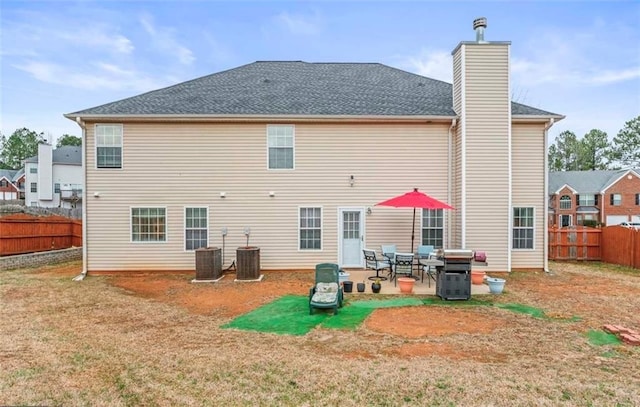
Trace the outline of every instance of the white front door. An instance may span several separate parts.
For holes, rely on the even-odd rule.
[[[339,254],[339,265],[342,267],[363,267],[363,257],[362,253],[364,234],[364,208],[339,208],[339,240],[338,244]]]

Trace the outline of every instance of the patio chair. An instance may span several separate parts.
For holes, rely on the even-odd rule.
[[[331,263],[322,263],[316,265],[315,272],[315,282],[314,286],[310,288],[309,297],[309,313],[313,314],[314,308],[333,308],[334,314],[338,314],[338,308],[342,307],[343,299],[343,291],[339,284],[339,265]]]
[[[417,250],[417,254],[418,260],[423,259],[430,259],[432,254],[435,249],[433,245],[419,245]],[[428,277],[429,288],[430,286],[430,278],[435,282],[435,278],[434,271],[430,265],[422,266],[422,277],[421,281],[424,282],[424,274],[427,273]],[[419,266],[420,268],[420,263]]]
[[[413,273],[414,253],[396,253],[395,258],[393,270],[392,279],[394,279],[394,285],[397,285],[397,280],[398,274],[403,275],[407,277],[412,277]]]
[[[389,269],[389,277],[392,272],[392,266],[390,260],[384,260],[379,258],[374,250],[367,249],[363,249],[363,252],[365,260],[365,264],[367,269],[371,269],[376,271],[376,275],[367,277],[370,280],[387,280],[387,277],[382,276],[378,273],[382,270]]]
[[[397,246],[394,244],[382,244],[381,247],[381,252],[382,256],[389,260],[390,263],[394,263],[393,262],[395,256],[395,252],[397,251]]]

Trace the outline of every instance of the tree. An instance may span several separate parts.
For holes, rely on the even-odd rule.
[[[559,171],[578,170],[579,168],[579,155],[581,146],[574,133],[570,131],[563,131],[556,139],[556,143],[549,148],[548,157],[551,170]]]
[[[559,153],[555,144],[549,145],[548,159],[549,171],[562,171],[563,169],[562,161],[560,157]]]
[[[63,136],[59,138],[56,144],[56,148],[59,148],[63,146],[81,146],[82,144],[82,139],[79,137],[67,134],[64,134]]]
[[[26,128],[22,128],[15,131],[8,139],[3,135],[0,139],[0,161],[5,168],[14,169],[22,168],[24,159],[37,155],[38,151],[38,144],[45,142],[44,137],[44,133],[37,133]]]
[[[606,132],[597,129],[593,129],[587,133],[580,142],[578,166],[579,170],[587,171],[588,170],[604,170],[608,168],[608,149],[609,151],[608,137]]]
[[[640,116],[639,116],[627,122],[626,122],[624,126],[613,139],[613,145],[609,154],[608,155],[610,162],[615,166],[621,165],[623,167],[640,167]]]

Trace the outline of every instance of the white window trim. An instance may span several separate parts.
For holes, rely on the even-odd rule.
[[[446,248],[447,238],[446,216],[447,212],[445,209],[441,209],[442,211],[442,223],[443,221],[442,230],[442,248]],[[423,227],[424,223],[424,210],[420,210],[420,239],[417,245],[422,245],[423,239],[423,231],[425,228]],[[416,249],[417,251],[417,247],[416,245]]]
[[[580,194],[579,199],[579,206],[595,206],[595,194]],[[590,201],[591,201],[591,203],[587,203],[587,202],[582,200],[584,196],[588,196],[592,198]]]
[[[562,195],[559,199],[559,209],[562,210],[568,210],[572,209],[573,205],[573,199],[568,195]],[[565,202],[569,202],[569,206],[565,208],[561,205]],[[570,199],[567,199],[563,200],[564,197],[568,197]]]
[[[520,252],[531,251],[535,251],[536,249],[536,210],[535,206],[513,206],[511,210],[512,226],[512,235],[510,244],[511,250]],[[515,225],[515,221],[514,210],[514,209],[518,208],[525,209],[531,208],[533,211],[532,215],[533,225],[530,229],[534,230],[533,231],[532,240],[532,248],[513,248],[513,231],[517,228],[513,225]],[[525,228],[519,227],[519,229],[528,229],[530,228]]]
[[[310,252],[320,252],[324,251],[324,243],[323,239],[324,235],[324,210],[322,205],[300,205],[297,209],[297,239],[296,244],[298,251],[303,253]],[[300,230],[301,230],[300,223],[300,209],[303,208],[307,209],[314,208],[312,209],[320,208],[320,219],[321,223],[320,230],[320,249],[300,249],[300,241],[301,237]]]
[[[123,124],[113,123],[96,123],[94,126],[94,133],[93,137],[94,143],[94,153],[95,169],[100,170],[116,171],[124,169],[124,133]],[[121,167],[98,167],[98,151],[97,134],[97,130],[98,126],[120,126],[121,144],[120,146],[121,150]]]
[[[296,130],[295,125],[291,124],[271,124],[266,126],[266,166],[268,171],[292,171],[296,169]],[[269,160],[269,128],[273,127],[291,127],[293,131],[292,132],[292,161],[292,168],[269,168]]]
[[[183,248],[185,252],[195,252],[195,249],[187,249],[186,233],[187,229],[186,223],[187,219],[187,208],[196,208],[200,209],[204,208],[206,211],[206,224],[207,246],[209,246],[211,237],[210,235],[209,218],[209,207],[206,205],[185,205],[183,211]]]
[[[613,202],[610,206],[616,207],[621,206],[622,206],[622,198],[623,198],[621,193],[614,193],[612,194],[613,198]],[[615,197],[618,196],[619,198],[617,205]]]
[[[130,228],[129,235],[130,243],[137,244],[165,244],[169,242],[169,232],[168,228],[169,222],[169,217],[168,210],[166,206],[151,205],[146,205],[142,206],[138,205],[139,206],[129,206],[129,222]],[[134,241],[133,239],[132,210],[135,209],[165,209],[165,241]]]

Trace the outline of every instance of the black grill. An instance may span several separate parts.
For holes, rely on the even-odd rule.
[[[438,258],[443,262],[443,266],[436,267],[437,272],[436,285],[436,295],[445,300],[469,300],[471,295],[471,264],[473,257],[473,251],[469,250],[441,250],[438,254]]]

